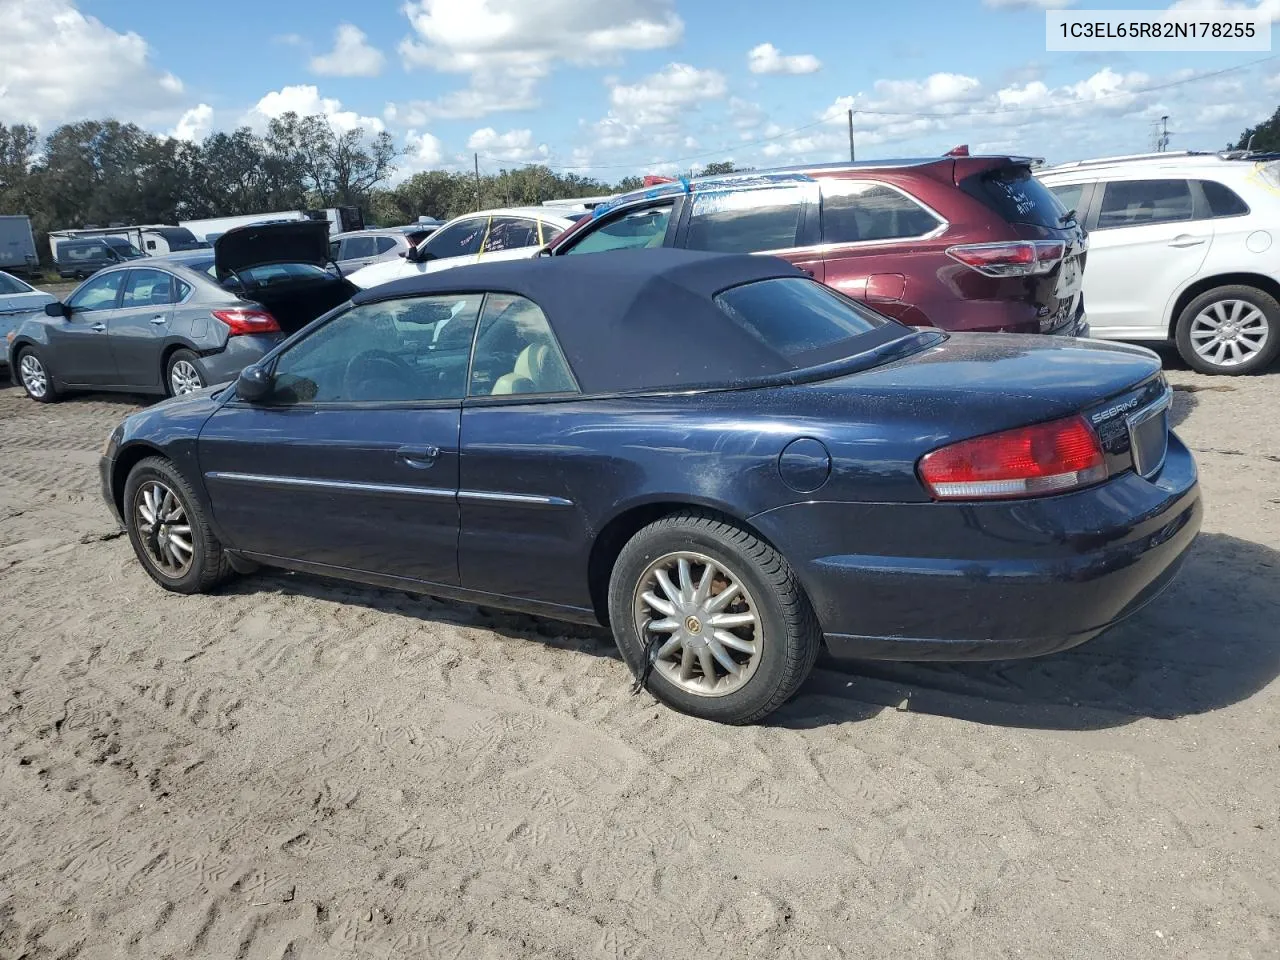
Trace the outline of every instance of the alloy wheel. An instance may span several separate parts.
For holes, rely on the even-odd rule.
[[[44,398],[48,389],[48,376],[38,357],[31,353],[26,353],[22,358],[19,365],[19,374],[24,386],[31,395],[36,398]]]
[[[183,358],[174,362],[170,370],[170,384],[173,395],[177,396],[187,394],[200,389],[204,386],[203,379],[193,364]]]
[[[1193,350],[1207,363],[1223,367],[1232,367],[1248,362],[1264,348],[1270,335],[1269,321],[1261,309],[1245,300],[1227,299],[1209,304],[1194,317],[1190,326],[1189,335]]]
[[[173,490],[160,480],[148,480],[137,491],[134,497],[134,519],[139,538],[150,562],[164,576],[176,579],[182,577],[190,569],[193,559],[191,525],[181,501]]]
[[[668,554],[652,562],[638,582],[634,597],[635,626],[656,671],[685,691],[704,697],[720,697],[738,690],[751,679],[758,667],[764,638],[757,607],[741,578],[723,564],[703,554],[683,551]]]

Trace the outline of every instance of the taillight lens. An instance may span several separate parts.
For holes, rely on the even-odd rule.
[[[1004,242],[956,245],[944,251],[951,258],[987,276],[1000,277],[1013,277],[1037,275],[1050,272],[1059,264],[1066,254],[1066,244],[1062,241],[1014,241]]]
[[[250,334],[280,332],[281,328],[276,320],[270,313],[260,310],[240,308],[213,310],[212,315],[229,327],[229,336]]]
[[[1075,417],[1006,431],[960,442],[929,453],[920,460],[918,468],[921,479],[934,499],[986,499],[1036,496],[1063,492],[1101,482],[1107,475],[1104,454],[1098,437],[1083,417]]]

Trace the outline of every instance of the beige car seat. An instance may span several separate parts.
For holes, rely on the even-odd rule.
[[[525,347],[517,357],[512,371],[499,377],[491,391],[491,395],[502,395],[531,392],[536,392],[542,387],[546,366],[551,349],[547,343],[534,343]]]

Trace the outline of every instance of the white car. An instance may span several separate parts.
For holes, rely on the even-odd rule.
[[[1084,275],[1084,298],[1093,337],[1141,342],[1173,340],[1185,361],[1199,372],[1211,374],[1248,374],[1267,368],[1280,351],[1280,161],[1258,155],[1185,152],[1111,158],[1063,164],[1036,174],[1089,231],[1089,249]]]
[[[585,208],[579,211],[561,208],[527,207],[497,209],[460,216],[448,222],[415,248],[411,248],[403,258],[373,264],[351,274],[347,279],[358,286],[367,288],[395,280],[467,264],[532,256],[544,245],[587,213]]]

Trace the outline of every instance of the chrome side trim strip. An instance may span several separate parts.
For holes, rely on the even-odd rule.
[[[461,500],[513,503],[546,506],[564,507],[573,506],[572,501],[560,497],[485,491],[461,490],[458,495]]]
[[[463,500],[486,502],[496,502],[542,506],[567,507],[573,505],[572,501],[560,497],[476,490],[453,491],[449,489],[398,485],[251,474],[235,472],[212,471],[205,474],[206,479],[302,489],[322,489],[369,493],[379,493],[437,498],[457,498]]]
[[[205,474],[206,479],[305,489],[323,489],[371,493],[380,493],[438,498],[454,498],[455,491],[448,489],[424,487],[302,478],[213,471]]]

